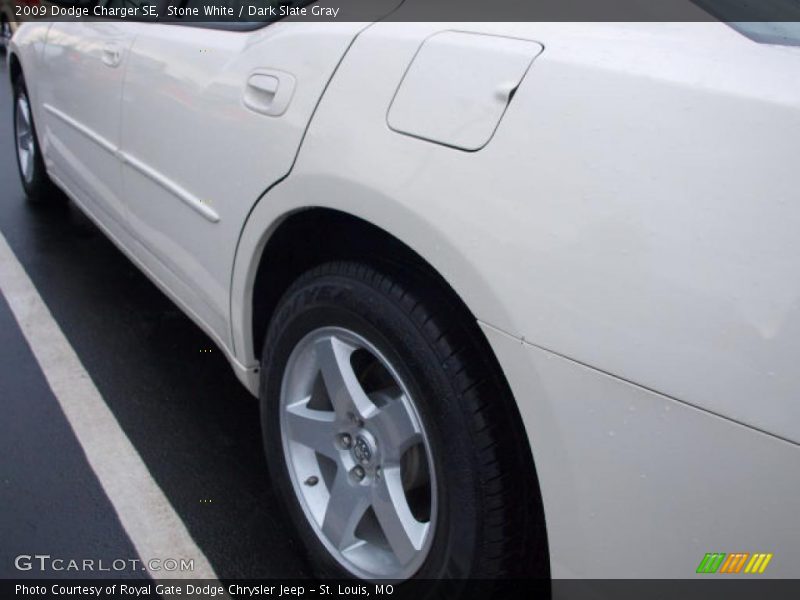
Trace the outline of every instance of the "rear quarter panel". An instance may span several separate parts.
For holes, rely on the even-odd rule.
[[[479,152],[459,151],[393,132],[386,124],[386,112],[395,91],[421,40],[439,29],[476,29],[476,24],[385,24],[375,25],[358,38],[323,99],[290,178],[259,204],[243,236],[244,247],[255,256],[271,225],[285,212],[310,205],[328,206],[363,217],[399,237],[432,263],[447,279],[481,321],[551,351],[787,439],[800,440],[797,359],[800,354],[800,239],[796,234],[800,221],[794,159],[800,152],[800,79],[789,77],[800,61],[797,49],[758,45],[719,23],[627,25],[483,24],[480,31],[536,40],[546,46],[521,85],[492,141]],[[248,361],[253,351],[243,344]]]
[[[233,281],[233,334],[245,364],[255,364],[247,306],[260,250],[282,216],[311,205],[342,210],[376,224],[411,246],[443,275],[479,319],[513,386],[539,468],[555,577],[690,577],[706,551],[777,551],[785,558],[771,566],[771,575],[791,576],[800,552],[797,528],[788,527],[799,484],[785,475],[799,459],[800,412],[797,358],[800,354],[800,242],[795,157],[800,155],[800,80],[791,76],[800,60],[797,49],[758,45],[719,23],[649,24],[417,24],[379,23],[362,34],[344,60],[321,103],[291,175],[257,205],[243,233]],[[448,28],[536,40],[544,46],[509,107],[492,141],[479,152],[464,152],[395,133],[386,124],[386,114],[395,91],[423,38]]]

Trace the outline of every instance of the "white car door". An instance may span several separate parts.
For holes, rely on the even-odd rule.
[[[223,26],[199,27],[186,24],[139,24],[137,37],[129,55],[122,113],[122,151],[124,187],[131,227],[138,242],[135,250],[140,260],[218,341],[229,346],[229,287],[236,245],[249,211],[263,193],[289,172],[314,109],[341,58],[365,23],[300,23],[278,22],[267,25],[245,24],[246,30]]]
[[[44,147],[48,170],[88,211],[114,231],[118,231],[125,219],[124,204],[121,197],[121,168],[118,157],[121,96],[129,50],[133,40],[133,31],[127,22],[113,20],[77,21],[55,22],[49,29],[42,62],[43,70],[39,85],[41,104],[45,121]]]

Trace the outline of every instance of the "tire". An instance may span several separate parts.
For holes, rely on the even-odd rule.
[[[301,538],[314,573],[321,578],[404,579],[484,579],[547,576],[546,543],[540,497],[529,446],[512,396],[474,320],[425,276],[351,262],[333,262],[318,267],[301,276],[281,298],[267,333],[262,354],[260,400],[265,449],[272,479]],[[359,522],[365,501],[369,507]],[[402,455],[406,445],[418,444]],[[402,446],[397,442],[414,438]]]
[[[14,96],[14,138],[18,169],[22,186],[29,201],[37,203],[48,201],[55,197],[55,187],[47,174],[40,148],[28,94],[24,79],[20,75],[14,82],[13,86]]]

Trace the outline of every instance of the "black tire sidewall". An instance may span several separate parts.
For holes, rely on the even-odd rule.
[[[279,415],[282,378],[290,353],[304,336],[320,327],[339,326],[351,330],[369,340],[391,362],[411,394],[429,437],[438,487],[438,509],[433,544],[423,565],[416,574],[417,579],[465,578],[473,571],[477,558],[480,513],[477,474],[469,432],[471,427],[469,418],[459,405],[453,383],[435,350],[435,346],[408,311],[383,293],[364,283],[344,276],[328,275],[311,280],[289,292],[281,304],[266,339],[261,380],[261,410],[264,439],[271,475],[307,549],[317,576],[346,578],[351,576],[329,554],[306,519],[293,490],[283,453]]]

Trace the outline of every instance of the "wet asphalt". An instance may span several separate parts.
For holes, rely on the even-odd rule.
[[[18,180],[12,136],[12,99],[4,57],[0,59],[0,229],[130,441],[221,579],[308,577],[294,534],[276,502],[263,454],[256,401],[237,381],[224,357],[207,337],[124,256],[77,208],[68,202],[53,207],[28,205]],[[25,576],[14,567],[14,558],[21,554],[44,554],[108,559],[137,556],[103,491],[0,292],[0,579]],[[124,572],[120,576],[143,576]]]

